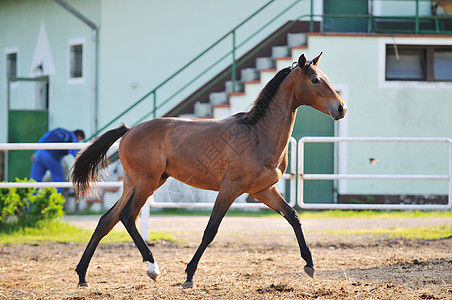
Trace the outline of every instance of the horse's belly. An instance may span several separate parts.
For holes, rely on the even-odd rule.
[[[178,163],[177,165],[169,164],[165,172],[172,177],[184,183],[194,187],[209,190],[213,190],[218,191],[219,189],[221,180],[220,180],[218,175],[213,172],[213,170],[201,165],[197,165],[185,164]]]

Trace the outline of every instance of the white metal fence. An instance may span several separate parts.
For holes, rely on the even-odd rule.
[[[304,137],[299,140],[298,145],[298,197],[297,202],[300,207],[306,209],[374,209],[409,210],[446,210],[452,208],[452,140],[448,138],[389,138],[377,137],[373,138],[363,137]],[[304,148],[306,143],[337,143],[339,142],[383,142],[398,143],[402,142],[409,143],[445,143],[449,145],[449,175],[404,175],[364,174],[304,174]],[[339,204],[335,203],[329,204],[322,204],[304,203],[303,196],[303,188],[305,180],[338,180],[340,179],[363,179],[382,180],[386,179],[393,180],[445,180],[449,181],[448,196],[448,203],[444,205],[428,204]]]
[[[283,179],[290,181],[290,206],[297,204],[302,208],[307,209],[387,209],[410,210],[416,209],[425,210],[443,210],[452,208],[452,140],[448,138],[371,138],[349,137],[304,137],[297,142],[294,138],[290,139],[291,154],[290,165],[290,173],[283,174]],[[449,175],[396,175],[366,174],[304,174],[304,147],[306,143],[337,143],[339,142],[406,142],[410,143],[414,142],[425,143],[445,143],[449,145]],[[449,182],[448,197],[448,203],[444,205],[434,204],[336,204],[338,203],[324,204],[304,203],[303,196],[304,180],[339,180],[341,179],[364,179],[379,180],[383,179],[398,180],[445,180]],[[83,149],[91,143],[0,143],[0,150],[70,149]],[[72,187],[72,182],[0,182],[0,188],[40,187]],[[212,207],[214,203],[188,203],[185,207],[183,203],[158,202],[151,198],[148,204],[154,207],[175,207],[208,208]],[[262,208],[267,206],[260,203],[234,203],[232,207],[237,208]],[[106,182],[98,182],[97,187],[118,187],[122,186],[122,181],[110,181]],[[119,143],[115,143],[111,149],[118,149]]]
[[[0,143],[0,150],[38,150],[42,149],[49,150],[63,150],[80,149],[84,149],[92,143]],[[63,188],[69,188],[73,186],[71,182],[0,182],[0,188],[21,188],[25,187],[38,188],[48,187]],[[112,181],[110,182],[99,182],[96,184],[100,187],[118,187],[122,186],[122,181]],[[110,149],[119,149],[119,143],[115,143]]]

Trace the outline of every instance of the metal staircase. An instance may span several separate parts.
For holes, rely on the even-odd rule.
[[[228,81],[227,86],[229,91],[240,91],[241,83],[237,79],[240,68],[247,69],[251,59],[263,50],[299,25],[302,18],[306,32],[314,30],[314,20],[308,13],[295,18],[291,17],[294,11],[306,10],[306,5],[313,5],[311,0],[296,0],[292,1],[274,0],[268,2],[201,53],[179,69],[164,81],[128,107],[109,122],[100,128],[91,136],[87,140],[91,139],[108,130],[117,126],[119,122],[126,122],[129,126],[133,126],[145,120],[163,116],[175,116],[188,114],[184,110],[188,109],[188,113],[193,114],[193,107],[196,102],[204,103],[209,101],[199,101],[204,97],[209,98],[211,88],[220,83],[224,86],[224,80]],[[247,82],[247,73],[256,74],[256,70],[243,70],[241,76]],[[203,116],[202,106],[196,105],[197,116]],[[213,103],[220,103],[225,100],[217,99],[213,96]],[[320,30],[317,22],[316,30]],[[274,16],[269,19],[267,15]]]
[[[287,33],[287,45],[271,47],[271,57],[256,57],[254,68],[245,68],[240,70],[240,79],[235,82],[235,86],[231,80],[224,81],[224,90],[215,92],[210,92],[208,96],[208,102],[203,103],[198,101],[194,104],[193,113],[180,114],[179,117],[223,118],[238,112],[249,110],[253,103],[259,91],[266,83],[270,79],[274,76],[276,72],[292,63],[292,57],[291,52],[292,48],[303,48],[307,47],[306,41],[307,37],[307,33]],[[250,90],[253,92],[246,94]]]

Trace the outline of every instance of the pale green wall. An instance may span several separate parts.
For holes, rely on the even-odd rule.
[[[310,59],[324,51],[319,66],[329,77],[334,86],[346,87],[347,95],[344,99],[349,108],[346,118],[338,122],[340,135],[352,137],[452,137],[452,83],[384,83],[384,45],[392,39],[382,37],[344,36],[310,36],[308,40],[309,49],[294,52],[294,57],[304,52]],[[354,174],[419,174],[448,175],[448,146],[443,144],[399,144],[347,143],[338,156],[340,169],[345,173]],[[447,194],[447,181],[370,181],[341,181],[339,193],[345,194]],[[430,45],[448,43],[452,45],[452,39],[429,38],[421,39],[396,37],[397,43],[414,43]],[[369,158],[377,158],[376,166],[369,163]]]
[[[267,1],[210,1],[206,0],[180,1],[137,0],[133,1],[105,0],[68,1],[99,26],[99,127],[150,90],[265,3]],[[451,83],[390,85],[382,81],[383,52],[382,43],[389,42],[390,38],[374,36],[314,36],[309,36],[308,49],[294,51],[294,60],[303,52],[309,59],[324,51],[320,66],[326,72],[335,86],[340,88],[349,107],[348,116],[338,123],[340,136],[440,136],[451,137],[452,120]],[[50,105],[51,125],[72,128],[79,127],[90,133],[91,123],[91,31],[88,27],[51,0],[5,0],[0,2],[0,50],[2,54],[0,64],[0,142],[6,142],[6,96],[4,66],[5,60],[4,49],[12,47],[19,47],[19,76],[30,76],[32,60],[41,23],[45,24],[55,66],[55,73],[51,75]],[[447,174],[447,149],[442,146],[390,146],[378,147],[372,144],[350,144],[339,149],[338,158],[339,168],[348,173],[372,173]],[[384,182],[380,187],[376,182],[350,181],[340,182],[340,193],[382,194],[393,193],[447,193],[443,183],[400,182]],[[75,86],[68,83],[68,41],[74,38],[85,38],[85,82]],[[302,1],[300,6],[291,11],[292,16],[299,16],[309,11],[308,1]],[[410,37],[410,42],[422,44],[436,44],[440,39]],[[259,26],[269,19],[269,15],[265,15],[251,26]],[[371,156],[379,160],[375,166],[368,164]],[[142,111],[148,111],[152,106],[148,103],[143,106]],[[172,89],[178,88],[183,83],[182,78]],[[398,43],[407,42],[404,38],[396,37]],[[17,99],[25,101],[17,89]],[[398,157],[391,156],[394,151],[401,152]],[[227,41],[222,47],[229,47],[231,41]],[[129,123],[129,119],[122,120]]]
[[[54,73],[50,75],[50,92],[49,115],[50,127],[64,127],[70,129],[82,128],[88,132],[90,121],[90,99],[91,73],[89,68],[91,57],[91,43],[90,38],[91,34],[89,27],[74,17],[53,1],[49,0],[36,1],[32,0],[6,0],[0,2],[0,27],[2,31],[0,35],[0,51],[1,55],[0,66],[1,71],[0,76],[0,129],[0,141],[5,143],[7,136],[6,125],[7,119],[6,106],[5,49],[16,46],[19,50],[18,59],[18,77],[32,77],[32,63],[42,23],[45,27],[55,68]],[[68,84],[69,72],[69,40],[76,38],[85,38],[85,62],[84,71],[86,75],[83,84]],[[34,90],[33,84],[20,82],[17,87],[12,89],[12,107],[19,107],[28,106],[31,102],[30,98]],[[85,0],[81,1],[67,1],[96,23],[100,18],[99,1]]]
[[[412,16],[416,14],[416,0],[394,0],[390,1],[384,0],[373,0],[373,13],[378,16]],[[431,16],[431,0],[419,0],[418,5],[419,15],[424,16]]]
[[[68,2],[99,26],[98,127],[101,127],[156,86],[266,3],[266,0],[246,1],[233,0],[227,1],[196,0],[190,1],[174,0],[168,1],[146,0],[123,1],[113,0],[72,0]],[[5,59],[4,50],[10,47],[19,47],[19,76],[30,76],[31,64],[41,23],[46,27],[56,72],[50,75],[50,127],[60,126],[72,128],[80,127],[86,131],[88,135],[92,134],[92,50],[91,31],[89,27],[70,14],[52,0],[6,0],[0,2],[0,28],[8,28],[0,33],[1,70],[5,69],[2,65]],[[83,84],[68,84],[68,41],[75,38],[85,38],[85,78]],[[289,5],[291,1],[279,1],[253,22],[237,33],[237,40],[242,39],[249,30],[262,26],[285,6]],[[292,9],[280,20],[268,28],[266,33],[256,38],[249,48],[289,19],[293,19],[309,11],[309,0],[304,0]],[[207,63],[221,55],[232,46],[232,40],[228,39],[194,68],[198,72],[206,68]],[[178,89],[195,73],[193,69],[182,75],[164,91],[158,91],[159,98],[168,95]],[[152,108],[151,101],[144,103],[135,113],[120,120],[130,124]],[[21,88],[13,91],[14,99],[25,99],[24,84],[20,84]],[[5,107],[6,90],[4,86],[0,86],[0,107]],[[0,141],[6,141],[6,130],[0,130]],[[209,70],[213,74],[224,67],[230,61],[226,61],[215,70]],[[1,122],[6,126],[6,112],[2,109]],[[204,82],[212,77],[205,76],[200,78]],[[0,80],[5,81],[3,71]]]
[[[196,0],[190,1],[171,0],[169,1],[145,0],[127,1],[110,0],[102,2],[102,9],[100,51],[100,63],[101,67],[99,93],[100,97],[99,110],[99,123],[101,127],[126,108],[155,87],[204,50],[265,4],[267,0],[249,1],[234,0],[226,1]],[[207,64],[217,59],[232,47],[232,40],[228,39],[213,51],[206,59],[199,62],[194,69],[182,74],[165,90],[158,91],[158,99],[163,99],[182,87],[187,81],[192,79],[195,69],[198,73],[206,68]],[[259,28],[286,6],[292,1],[275,1],[280,4],[275,4],[255,21],[237,33],[237,39],[243,38],[247,30]],[[268,30],[273,31],[290,18],[294,18],[307,13],[309,9],[309,0],[304,0],[287,14],[284,20],[271,26]],[[143,113],[152,110],[152,97],[138,109]],[[137,118],[135,113],[133,117],[125,116],[120,120],[129,124]],[[210,80],[208,76],[203,80]],[[226,62],[232,62],[232,58]]]

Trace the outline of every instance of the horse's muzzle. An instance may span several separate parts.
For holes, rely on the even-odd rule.
[[[347,105],[346,107],[345,103],[339,103],[337,107],[331,107],[330,110],[330,114],[333,119],[336,120],[342,119],[345,115],[347,110]]]

